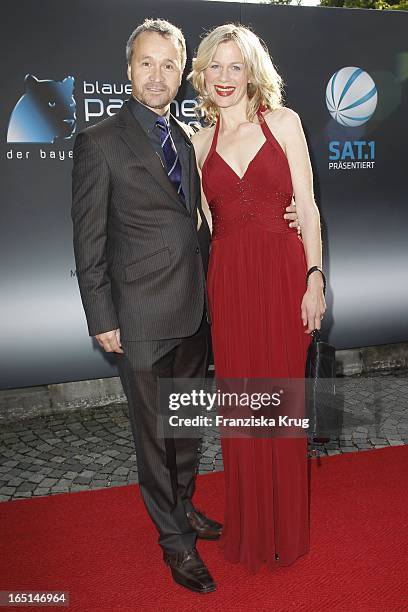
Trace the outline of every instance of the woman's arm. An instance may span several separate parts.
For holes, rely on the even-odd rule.
[[[194,134],[191,140],[194,147],[197,165],[197,170],[200,178],[201,194],[201,209],[206,218],[210,233],[212,233],[212,216],[203,190],[202,181],[202,173],[201,169],[209,150],[211,144],[212,136],[210,137],[209,131],[204,128]],[[202,222],[200,214],[198,210],[198,223],[197,230],[199,230]]]
[[[302,235],[308,270],[313,266],[322,267],[322,250],[320,224],[320,214],[314,199],[312,170],[306,141],[299,115],[286,107],[282,111],[281,128],[290,169],[294,194],[299,220],[302,230]],[[301,314],[304,325],[307,326],[306,334],[316,329],[320,329],[322,317],[326,309],[325,299],[323,293],[323,278],[319,272],[314,272],[309,277],[307,289],[302,302]]]
[[[212,218],[211,214],[202,186],[202,178],[201,169],[197,167],[200,178],[201,190],[201,210],[205,215],[210,232],[212,235]],[[198,211],[198,225],[197,230],[199,230],[202,221],[201,220],[200,211]]]

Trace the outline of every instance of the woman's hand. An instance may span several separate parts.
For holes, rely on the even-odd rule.
[[[308,287],[302,299],[301,311],[301,315],[304,326],[308,326],[305,332],[309,334],[316,329],[320,331],[321,325],[321,321],[326,310],[326,304],[323,289],[323,280],[321,274],[317,272],[315,272],[309,276]]]

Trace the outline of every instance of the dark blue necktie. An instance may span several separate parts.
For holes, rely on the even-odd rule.
[[[181,174],[182,170],[178,154],[169,130],[169,125],[165,117],[161,116],[156,120],[156,124],[160,129],[160,133],[161,145],[166,165],[167,175],[174,186],[183,203],[185,202],[185,199],[181,183]]]

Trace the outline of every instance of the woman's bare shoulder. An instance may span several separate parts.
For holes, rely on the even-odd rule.
[[[195,133],[191,139],[193,145],[195,150],[198,166],[199,164],[200,169],[206,157],[211,146],[212,139],[214,134],[215,126],[208,127],[204,127],[200,129]]]
[[[265,120],[267,121],[268,125],[280,124],[284,123],[288,125],[296,125],[300,122],[300,118],[298,114],[292,109],[288,107],[283,106],[272,110],[268,110],[264,115]]]
[[[271,131],[278,139],[285,152],[288,145],[292,142],[298,142],[299,136],[303,135],[303,130],[300,117],[295,111],[287,107],[280,107],[269,112],[264,115],[265,119]]]
[[[215,126],[208,126],[206,127],[202,127],[197,130],[191,138],[191,140],[195,146],[196,145],[201,146],[210,139],[214,132]]]

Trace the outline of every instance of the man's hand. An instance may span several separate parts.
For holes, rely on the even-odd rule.
[[[105,352],[109,352],[122,353],[125,351],[121,348],[120,335],[120,329],[110,331],[106,332],[96,335],[95,337],[99,345],[103,348]]]
[[[290,206],[286,207],[285,211],[287,211],[284,215],[285,219],[290,221],[289,226],[289,227],[294,228],[296,228],[299,236],[300,236],[301,232],[301,228],[298,221],[298,218],[296,210],[296,205],[292,197],[292,201]]]

